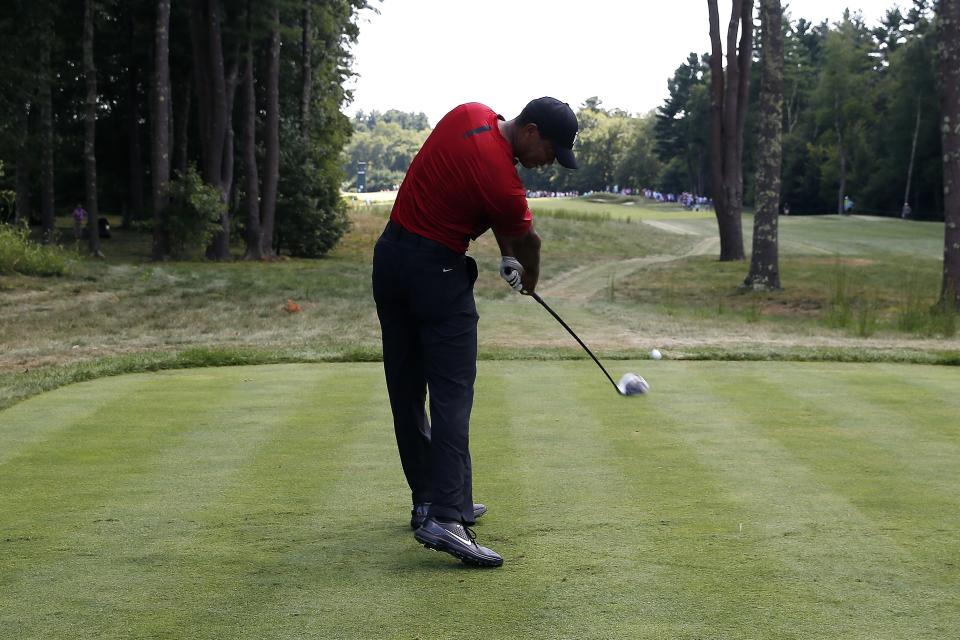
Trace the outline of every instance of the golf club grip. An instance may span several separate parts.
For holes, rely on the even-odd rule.
[[[603,372],[619,394],[620,390],[616,383],[611,377],[605,368],[589,348],[563,320],[557,313],[553,311],[547,303],[535,292],[529,292],[529,295],[532,297],[552,315],[580,345],[588,354]]]

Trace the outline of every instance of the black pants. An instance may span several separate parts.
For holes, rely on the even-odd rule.
[[[469,448],[469,426],[476,370],[478,316],[472,290],[478,271],[473,259],[413,233],[389,222],[375,247],[373,265],[373,291],[382,332],[384,366],[401,463],[415,503],[431,502],[430,515],[442,519],[473,523],[472,475]],[[426,416],[425,405],[428,389],[430,417]]]

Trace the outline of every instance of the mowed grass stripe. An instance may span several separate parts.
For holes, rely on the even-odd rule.
[[[269,411],[277,415],[271,438],[260,445],[244,466],[239,481],[230,487],[215,512],[197,514],[204,522],[186,549],[196,581],[189,590],[180,590],[176,601],[168,603],[163,619],[176,619],[180,636],[191,634],[195,637],[265,637],[306,635],[318,618],[331,619],[317,611],[338,599],[326,597],[319,586],[337,581],[326,573],[347,566],[363,565],[351,544],[349,517],[351,503],[335,499],[336,486],[358,480],[349,467],[357,462],[353,445],[366,437],[365,425],[374,406],[362,401],[361,390],[369,388],[369,374],[352,365],[326,367],[302,366],[270,368],[270,387],[275,391]],[[164,587],[176,590],[179,575],[168,574]],[[250,407],[254,416],[263,414]],[[161,623],[158,633],[167,631]],[[297,594],[304,602],[290,597]],[[250,368],[255,375],[260,368]]]
[[[138,404],[101,406],[102,414],[76,426],[94,439],[54,437],[0,468],[4,484],[13,469],[42,479],[71,455],[47,450],[65,447],[80,454],[67,487],[55,481],[12,502],[26,523],[32,508],[39,516],[26,541],[0,536],[0,637],[243,637],[404,638],[472,635],[501,638],[661,638],[954,637],[957,629],[955,542],[933,530],[956,515],[941,516],[934,505],[950,487],[954,437],[945,419],[956,398],[936,404],[938,392],[952,389],[951,371],[937,367],[771,363],[614,362],[614,373],[636,369],[655,385],[652,395],[620,399],[590,360],[571,362],[481,362],[472,430],[476,496],[492,509],[476,528],[481,539],[507,559],[502,570],[478,571],[416,545],[407,526],[409,496],[396,452],[380,364],[290,365],[165,373],[137,394]],[[905,378],[930,389],[910,415],[910,403],[881,391]],[[912,511],[907,500],[883,506],[883,490],[907,487],[922,505]],[[940,455],[918,475],[896,455],[900,447],[908,459]],[[50,516],[50,502],[62,508],[77,498],[77,511]],[[870,433],[873,422],[890,425],[879,434]],[[902,531],[883,530],[902,516]],[[921,539],[911,545],[909,528]]]
[[[949,387],[941,368],[849,365],[839,366],[808,365],[809,383],[789,391],[753,370],[742,382],[756,389],[777,406],[793,406],[791,414],[769,420],[764,431],[790,450],[837,493],[846,496],[873,524],[857,532],[861,537],[894,541],[901,553],[895,564],[898,583],[913,582],[911,616],[925,611],[927,616],[956,627],[960,625],[960,574],[956,560],[960,555],[960,544],[955,533],[960,526],[960,501],[957,472],[960,449],[955,445],[957,413],[945,397]],[[914,385],[926,380],[929,389],[899,390],[901,377],[909,376]]]
[[[726,366],[724,375],[718,375],[716,366],[704,362],[699,376],[689,376],[685,382],[686,403],[678,403],[677,411],[687,422],[689,442],[719,471],[719,481],[751,512],[744,524],[748,536],[754,537],[756,550],[780,562],[786,571],[778,587],[793,594],[783,605],[796,612],[797,625],[793,630],[801,637],[817,629],[832,628],[846,637],[935,636],[933,629],[918,629],[912,620],[919,615],[929,620],[932,606],[929,599],[941,595],[929,585],[923,575],[911,572],[911,554],[882,532],[877,523],[796,454],[765,433],[765,425],[790,424],[790,415],[772,414],[764,402],[732,402],[737,387],[749,388],[749,380],[739,381],[738,369],[749,370],[749,365]],[[844,388],[840,385],[825,391],[823,410],[814,420],[827,425],[835,420],[830,408],[844,400]],[[768,407],[783,410],[784,404],[774,403]],[[877,617],[878,608],[889,617]]]
[[[0,623],[24,637],[43,634],[82,635],[86,621],[62,615],[62,611],[99,611],[97,592],[88,589],[88,581],[102,578],[118,549],[103,544],[119,526],[131,532],[146,525],[132,519],[122,522],[117,511],[103,513],[108,504],[121,504],[122,510],[133,509],[146,492],[130,495],[146,467],[192,428],[182,412],[201,414],[210,403],[205,390],[188,391],[165,384],[141,384],[136,397],[113,395],[114,384],[121,380],[111,378],[81,385],[87,402],[98,407],[66,430],[61,430],[27,454],[0,468],[2,484],[19,490],[0,496],[4,525],[13,533],[0,558],[4,587]],[[136,414],[137,410],[148,408],[154,412],[148,426]],[[58,419],[43,407],[36,412],[39,422]],[[128,588],[132,583],[110,571],[110,575]],[[178,406],[176,414],[155,409],[166,406]],[[140,380],[150,380],[152,376],[132,376]]]
[[[792,637],[793,621],[771,624],[767,610],[778,605],[782,595],[763,586],[766,581],[775,579],[780,565],[774,560],[750,554],[750,544],[737,527],[744,520],[748,510],[718,479],[714,465],[704,461],[696,446],[689,446],[687,421],[670,409],[690,373],[668,364],[673,373],[664,377],[664,367],[651,368],[649,363],[621,362],[618,369],[642,370],[655,385],[652,393],[644,397],[619,399],[612,393],[605,403],[592,403],[601,427],[598,440],[606,445],[605,464],[617,468],[621,482],[614,490],[623,504],[639,504],[640,511],[632,515],[623,550],[634,552],[628,569],[612,573],[607,583],[608,597],[633,598],[644,605],[622,615],[618,637],[672,637],[686,638],[745,637],[743,629],[750,629],[759,637]],[[590,395],[584,386],[582,400],[588,404]]]
[[[116,625],[117,620],[135,620],[139,629],[154,629],[162,637],[191,615],[207,621],[210,611],[197,607],[197,593],[233,592],[235,583],[229,573],[224,576],[222,549],[205,538],[204,531],[231,526],[231,505],[222,505],[228,486],[249,483],[239,472],[247,458],[268,436],[283,412],[273,410],[277,389],[257,388],[242,369],[205,369],[159,375],[156,387],[143,389],[136,408],[151,418],[134,420],[134,431],[126,430],[123,411],[118,410],[99,417],[105,437],[87,440],[87,446],[99,452],[108,446],[105,441],[123,439],[122,450],[133,473],[117,474],[115,466],[96,457],[86,463],[86,478],[100,478],[105,486],[96,504],[79,513],[66,528],[69,535],[64,553],[55,554],[44,566],[33,565],[29,579],[17,581],[11,602],[25,606],[36,600],[58,607],[76,606],[82,611],[101,613],[88,619],[61,620],[55,611],[30,607],[10,617],[24,633],[65,626],[74,637],[124,637]],[[153,455],[129,457],[129,451],[138,441],[153,449]],[[217,397],[221,402],[211,405],[208,398]]]
[[[136,413],[145,406],[176,406],[184,413],[202,413],[210,402],[205,390],[189,391],[162,384],[150,384],[151,376],[135,375],[129,377],[104,379],[56,391],[14,409],[31,409],[37,424],[63,423],[58,428],[50,429],[46,437],[20,448],[18,455],[0,468],[0,510],[4,515],[2,527],[14,537],[21,536],[33,549],[56,548],[57,541],[49,535],[82,523],[89,510],[99,509],[118,487],[124,487],[129,478],[141,474],[145,465],[178,439],[191,426],[181,416],[155,411],[147,429]],[[66,394],[76,406],[76,418],[63,418],[61,394]],[[8,431],[3,439],[28,440]],[[48,397],[53,401],[49,411],[46,405]],[[24,422],[22,429],[32,429],[32,425]],[[116,388],[129,393],[113,393]]]
[[[691,547],[676,544],[677,533],[691,526],[692,514],[723,506],[723,500],[689,451],[676,446],[650,425],[646,399],[621,399],[589,362],[568,362],[547,368],[528,365],[516,374],[539,385],[530,395],[543,398],[535,433],[525,429],[517,435],[521,447],[531,435],[548,443],[553,472],[540,478],[539,492],[547,496],[555,526],[534,556],[531,569],[537,576],[554,572],[556,579],[544,581],[547,591],[546,606],[525,630],[528,637],[543,629],[547,637],[572,638],[690,637],[721,632],[723,625],[703,618],[701,595],[705,565],[697,547],[703,544],[694,533]],[[682,468],[684,482],[665,477],[663,467]],[[528,447],[527,457],[537,459],[539,454]],[[729,599],[736,599],[743,594],[733,593]]]
[[[960,409],[956,404],[955,392],[941,376],[942,368],[916,366],[864,365],[800,365],[809,372],[804,386],[786,389],[758,371],[750,371],[743,383],[754,386],[774,405],[791,406],[791,417],[802,416],[803,422],[774,419],[768,434],[796,449],[806,464],[818,467],[822,473],[832,473],[837,490],[858,490],[858,506],[902,516],[905,508],[914,513],[922,508],[928,517],[945,516],[955,520],[960,510],[960,496],[957,492],[957,462],[960,458],[960,434],[956,422]],[[915,378],[909,386],[901,384],[900,380],[905,374]],[[811,416],[817,417],[818,425],[806,424]],[[869,481],[851,484],[851,477]],[[928,386],[919,386],[921,376]],[[936,375],[924,376],[925,370]]]
[[[630,572],[636,528],[632,525],[643,506],[623,499],[618,471],[604,462],[607,449],[602,428],[588,403],[582,402],[581,389],[612,395],[612,390],[599,385],[583,362],[545,366],[518,362],[506,368],[503,385],[507,390],[509,430],[503,443],[511,458],[505,463],[505,481],[514,484],[522,511],[510,508],[511,527],[501,549],[520,583],[514,637],[573,638],[618,638],[618,632],[631,617],[631,612],[648,604],[649,592],[621,590],[613,586],[625,572],[649,581],[650,577]]]
[[[252,615],[236,628],[237,638],[292,637],[343,638],[377,637],[386,639],[409,619],[408,636],[420,627],[412,613],[425,603],[415,573],[417,559],[424,560],[424,552],[413,539],[409,524],[410,495],[400,468],[381,364],[353,365],[326,390],[323,400],[341,408],[329,416],[299,416],[296,424],[288,424],[288,431],[301,460],[278,474],[270,474],[271,467],[288,455],[279,449],[265,452],[258,462],[278,493],[306,507],[302,519],[284,523],[281,529],[295,534],[288,542],[278,541],[278,554],[270,555],[255,580],[262,590],[257,596],[263,615]],[[336,449],[322,445],[323,441],[337,438]]]
[[[150,377],[130,375],[111,379],[111,397],[103,397],[90,391],[98,382],[79,383],[44,395],[42,399],[32,398],[0,412],[0,467],[21,455],[28,455],[38,447],[42,449],[46,440],[85,422],[89,417],[102,409],[104,404],[112,402],[122,407],[136,398],[144,385],[150,384]],[[38,406],[42,417],[38,418]]]

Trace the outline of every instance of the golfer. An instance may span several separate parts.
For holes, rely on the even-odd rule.
[[[487,508],[473,502],[469,430],[476,372],[478,314],[472,292],[478,269],[474,260],[465,254],[470,242],[492,228],[501,252],[500,274],[511,287],[520,292],[533,292],[539,276],[540,238],[534,230],[524,187],[515,168],[517,162],[528,168],[547,166],[556,161],[566,168],[578,168],[572,150],[578,127],[576,116],[567,104],[548,96],[531,101],[515,119],[508,121],[486,106],[475,102],[458,106],[440,120],[409,167],[386,226],[375,247],[373,263],[373,292],[382,331],[384,368],[402,467],[413,496],[411,525],[418,542],[477,566],[501,566],[502,556],[478,544],[469,527]],[[428,390],[430,401],[429,419],[424,408]]]

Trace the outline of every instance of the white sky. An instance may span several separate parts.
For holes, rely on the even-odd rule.
[[[349,116],[360,110],[425,112],[432,126],[449,110],[462,102],[481,101],[510,119],[531,99],[547,94],[570,103],[575,110],[590,96],[598,96],[605,108],[620,108],[638,115],[660,106],[667,94],[667,81],[691,51],[702,53],[710,50],[707,0],[482,0],[372,0],[381,13],[362,11],[353,69],[360,75],[347,85],[354,90],[354,101],[344,109]],[[913,6],[909,0],[793,0],[786,9],[795,20],[801,17],[813,22],[840,20],[845,7],[861,11],[868,26],[876,26],[888,8]],[[721,31],[725,32],[731,0],[719,0]]]

